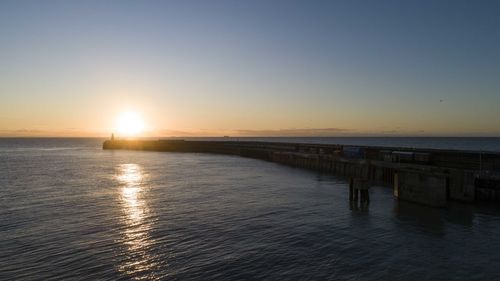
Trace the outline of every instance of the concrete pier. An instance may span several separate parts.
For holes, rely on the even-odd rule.
[[[369,202],[369,187],[371,186],[371,182],[369,180],[361,178],[350,178],[349,181],[349,200],[357,203],[359,197],[359,202],[362,204],[368,204]]]
[[[196,141],[174,140],[118,140],[114,139],[103,142],[103,149],[121,149],[174,152],[216,153],[260,159],[300,168],[315,170],[342,176],[349,180],[349,200],[369,203],[369,186],[382,185],[393,187],[395,198],[438,207],[445,206],[449,200],[469,202],[491,201],[500,203],[500,153],[484,153],[465,151],[398,148],[316,144],[265,142],[243,141]]]

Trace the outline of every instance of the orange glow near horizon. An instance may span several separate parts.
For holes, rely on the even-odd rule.
[[[141,115],[136,112],[131,111],[127,111],[120,114],[117,120],[116,119],[116,124],[115,129],[120,136],[131,137],[136,136],[143,132],[145,128],[145,124],[143,119]]]

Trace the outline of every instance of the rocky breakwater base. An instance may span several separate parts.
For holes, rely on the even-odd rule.
[[[449,200],[469,202],[500,202],[500,153],[487,153],[468,151],[357,146],[326,144],[289,143],[244,141],[198,141],[176,140],[116,140],[106,140],[103,144],[103,149],[119,149],[169,152],[210,153],[232,155],[259,159],[291,166],[335,174],[346,178],[349,183],[350,200],[363,203],[369,203],[369,186],[380,185],[393,187],[395,198],[437,207],[445,207]]]

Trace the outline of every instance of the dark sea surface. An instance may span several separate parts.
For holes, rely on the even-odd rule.
[[[190,153],[167,153],[132,151],[103,151],[101,139],[0,139],[0,280],[500,280],[500,209],[496,207],[450,203],[447,208],[438,209],[394,200],[391,188],[374,186],[370,191],[371,201],[369,207],[349,206],[347,184],[342,178],[253,159],[219,155]],[[497,141],[487,146],[499,148]]]

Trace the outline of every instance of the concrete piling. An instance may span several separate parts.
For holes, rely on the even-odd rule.
[[[352,176],[349,180],[349,200],[357,203],[359,198],[359,202],[364,204],[369,203],[369,193],[368,189],[370,186],[369,181],[361,178],[352,178]]]
[[[349,181],[349,201],[354,201],[354,191],[353,182],[353,178],[350,178]]]
[[[365,190],[360,190],[360,202],[363,203],[369,203],[370,199],[369,201],[369,193],[368,189],[363,189]]]
[[[351,201],[358,202],[359,189],[355,188],[353,188],[354,195],[353,196],[353,200]]]

